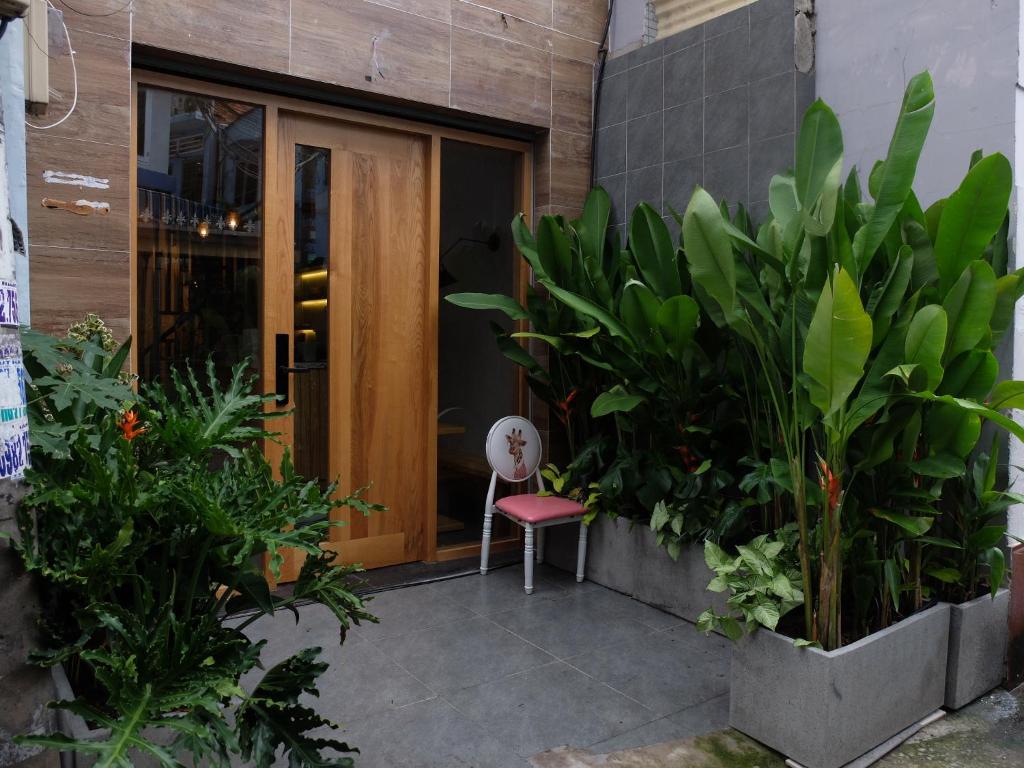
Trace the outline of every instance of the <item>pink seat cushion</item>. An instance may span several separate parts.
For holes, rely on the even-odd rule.
[[[585,510],[583,506],[574,501],[560,497],[552,496],[540,496],[532,494],[524,494],[505,497],[496,501],[495,506],[510,517],[522,522],[534,524],[560,518],[566,518],[584,515]]]

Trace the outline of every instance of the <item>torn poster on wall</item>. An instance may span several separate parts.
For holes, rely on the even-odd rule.
[[[29,463],[29,435],[26,402],[25,373],[23,361],[19,327],[18,296],[15,261],[15,240],[10,215],[9,187],[5,149],[5,131],[0,111],[0,478],[13,479],[22,478]]]

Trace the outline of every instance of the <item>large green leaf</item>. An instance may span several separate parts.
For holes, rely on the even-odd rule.
[[[572,244],[554,216],[542,216],[538,225],[536,239],[538,253],[548,275],[557,280],[564,285],[568,283],[572,275]]]
[[[680,360],[686,348],[692,341],[699,323],[700,316],[698,303],[688,295],[680,295],[671,298],[664,302],[658,310],[657,317],[657,323],[661,333],[668,346],[670,352],[675,359]]]
[[[602,393],[595,398],[591,407],[591,416],[596,418],[616,412],[628,412],[634,409],[645,401],[644,397],[626,392],[622,387],[617,385],[610,390]]]
[[[932,304],[925,306],[918,310],[908,328],[904,352],[904,361],[908,364],[920,366],[927,374],[927,388],[932,391],[941,380],[943,373],[941,362],[947,336],[947,314],[941,306]]]
[[[947,342],[946,359],[954,357],[962,352],[972,349],[986,336],[995,306],[996,298],[996,278],[991,266],[979,259],[970,263],[946,295],[943,304],[949,319],[949,332]]]
[[[683,217],[682,231],[686,254],[692,277],[719,305],[727,317],[732,314],[736,301],[736,281],[733,249],[720,210],[710,195],[699,186],[694,192]]]
[[[543,284],[550,294],[568,307],[595,320],[605,326],[612,335],[619,337],[633,344],[634,340],[628,329],[607,311],[590,301],[569,291],[565,290],[549,280],[541,280]]]
[[[906,532],[915,537],[920,536],[927,532],[932,526],[934,519],[929,517],[912,516],[888,510],[878,509],[872,509],[871,511],[874,516],[892,523],[898,526]]]
[[[513,220],[511,227],[514,241],[518,249],[527,260],[533,270],[535,278],[539,280],[545,278],[557,276],[557,272],[548,272],[549,268],[554,271],[555,264],[546,264],[539,254],[536,240],[525,223],[524,215],[520,212]]]
[[[841,129],[833,111],[820,98],[806,112],[803,118],[797,142],[795,168],[795,191],[800,204],[801,218],[804,226],[809,233],[820,236],[826,234],[830,229],[834,221],[840,183],[843,159],[843,143]]]
[[[995,385],[988,403],[990,407],[997,410],[1001,410],[1011,408],[1016,409],[1020,409],[1024,408],[1024,381],[1006,380],[1008,381],[1002,381]]]
[[[1001,154],[997,153],[986,157],[974,165],[965,177],[957,191],[948,198],[942,211],[934,246],[936,262],[943,291],[948,290],[971,262],[979,257],[1000,228],[1006,215],[1009,198],[1012,188],[1012,173],[1009,161]]]
[[[982,401],[990,392],[998,375],[999,364],[993,353],[989,350],[973,349],[955,357],[947,366],[940,385],[936,391],[939,394],[948,394]]]
[[[897,257],[883,282],[877,286],[876,293],[873,293],[866,309],[871,316],[873,325],[873,346],[879,345],[888,332],[893,316],[901,305],[912,275],[914,258],[912,249],[907,244],[899,249]]]
[[[992,408],[974,401],[947,395],[936,395],[930,392],[909,392],[907,396],[927,401],[943,403],[955,406],[966,412],[976,414],[1002,428],[1020,440],[1024,441],[1024,425],[1019,424],[1011,418]]]
[[[639,271],[653,292],[663,299],[680,294],[682,290],[679,272],[676,262],[675,250],[668,229],[660,215],[649,204],[641,203],[634,211],[630,222],[629,245]]]
[[[654,351],[660,348],[663,352],[657,319],[661,303],[646,284],[633,279],[625,285],[620,302],[620,316],[632,335],[647,348]]]
[[[877,178],[877,192],[874,205],[866,222],[853,238],[854,257],[860,268],[860,273],[864,273],[902,208],[912,185],[922,148],[934,114],[934,92],[931,77],[926,71],[912,77],[908,84],[886,158]]]
[[[1012,323],[1015,304],[1019,299],[1021,295],[1022,282],[1020,273],[1015,272],[998,278],[996,282],[996,298],[990,325],[992,332],[992,342],[993,346],[997,345]]]
[[[803,370],[809,378],[808,387],[811,402],[827,417],[843,407],[864,373],[864,367],[871,349],[872,331],[871,317],[864,310],[856,286],[848,273],[838,268],[833,279],[824,286],[807,333],[803,359]]]
[[[603,305],[610,308],[613,300],[612,292],[604,267],[605,248],[611,201],[606,191],[600,187],[595,187],[587,197],[581,217],[576,225],[584,268],[593,286],[596,295]]]
[[[485,310],[499,310],[515,321],[529,319],[529,315],[516,300],[511,297],[500,294],[491,294],[466,292],[447,295],[444,299],[454,305],[466,308]]]

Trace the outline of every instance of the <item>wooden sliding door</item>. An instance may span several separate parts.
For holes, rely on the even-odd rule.
[[[294,411],[285,438],[291,446],[300,474],[340,480],[344,493],[370,484],[366,498],[387,505],[389,511],[365,517],[343,509],[336,514],[347,524],[333,530],[323,546],[337,552],[340,559],[370,568],[425,559],[428,555],[427,525],[435,480],[436,431],[437,201],[436,141],[431,136],[281,112],[278,124],[277,180],[271,180],[276,237],[268,239],[268,264],[277,264],[276,277],[268,273],[265,295],[266,338],[274,337],[279,394]],[[281,578],[293,578],[300,563],[293,557]]]

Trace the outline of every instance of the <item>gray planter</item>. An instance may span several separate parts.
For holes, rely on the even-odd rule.
[[[712,606],[724,612],[727,595],[707,592],[706,588],[713,575],[704,562],[703,545],[695,544],[684,547],[677,561],[672,560],[663,547],[657,546],[654,532],[646,525],[619,518],[600,516],[590,526],[585,576],[588,580],[630,596],[680,617],[694,622],[703,611]],[[576,529],[573,525],[548,528],[545,558],[551,565],[575,573]]]
[[[949,630],[950,606],[940,604],[834,652],[794,647],[791,639],[763,629],[737,643],[732,652],[730,725],[809,768],[839,768],[855,760],[939,709],[944,702]]]
[[[91,729],[83,718],[67,710],[57,709],[57,722],[60,732],[73,739],[84,741],[97,741],[109,738],[110,729]],[[62,665],[55,665],[51,670],[57,700],[74,700],[76,697]],[[88,768],[96,763],[96,757],[86,753],[70,751],[62,751],[60,755],[61,768]]]
[[[1009,589],[1000,589],[994,598],[987,594],[965,603],[951,606],[948,663],[945,693],[945,707],[959,709],[999,685],[1004,680],[1008,631]]]

